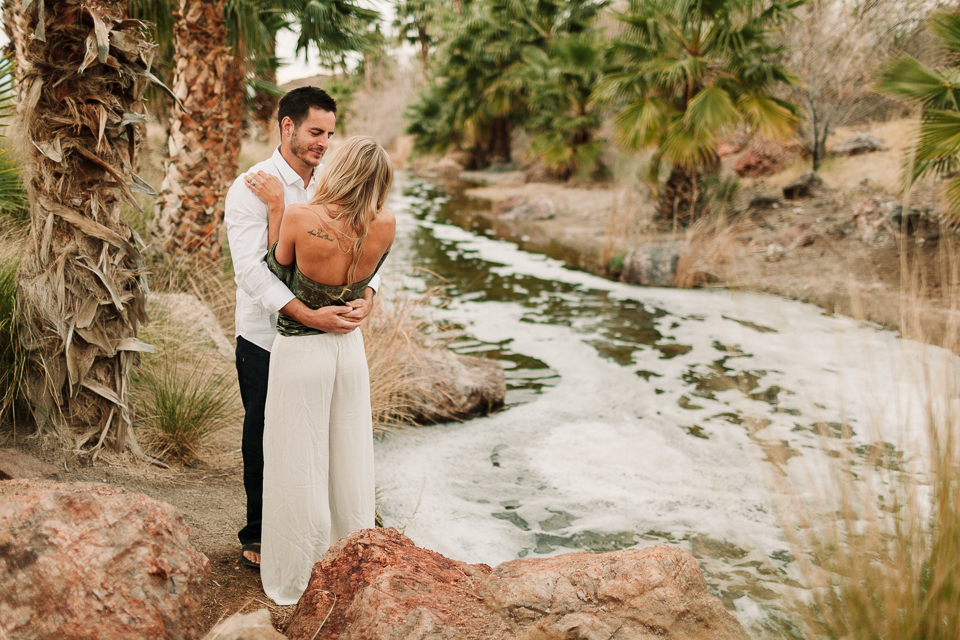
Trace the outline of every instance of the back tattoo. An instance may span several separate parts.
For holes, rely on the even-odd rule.
[[[321,227],[314,230],[308,230],[307,233],[315,237],[325,240],[333,242],[335,239],[331,236]]]

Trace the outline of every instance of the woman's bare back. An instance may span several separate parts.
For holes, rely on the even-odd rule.
[[[351,231],[343,228],[342,221],[334,219],[339,205],[314,205],[303,204],[289,206],[284,213],[280,230],[280,237],[276,252],[276,260],[282,264],[290,264],[295,261],[300,272],[308,278],[322,284],[337,286],[346,284],[347,275],[352,259],[351,249],[355,238]],[[357,283],[373,274],[382,257],[391,248],[395,234],[395,217],[389,209],[383,208],[371,222],[354,278]]]

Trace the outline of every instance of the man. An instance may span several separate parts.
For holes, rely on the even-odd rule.
[[[330,333],[347,333],[356,329],[372,308],[372,298],[379,284],[379,276],[372,281],[363,298],[349,304],[312,310],[296,299],[287,287],[269,271],[263,259],[268,249],[269,206],[257,195],[273,194],[272,204],[282,209],[286,205],[308,202],[316,190],[316,171],[333,135],[336,122],[336,103],[327,93],[316,87],[307,86],[293,90],[281,99],[277,110],[282,142],[270,158],[252,167],[248,173],[237,178],[226,195],[225,220],[237,286],[236,325],[236,361],[241,397],[245,412],[242,441],[245,492],[247,497],[247,522],[238,534],[242,547],[242,561],[246,566],[259,567],[262,511],[264,411],[269,373],[270,348],[276,335],[276,315],[279,311],[308,326]]]

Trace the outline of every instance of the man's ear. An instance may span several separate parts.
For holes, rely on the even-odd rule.
[[[291,134],[295,127],[294,123],[290,117],[284,117],[280,125],[282,136],[286,136]]]

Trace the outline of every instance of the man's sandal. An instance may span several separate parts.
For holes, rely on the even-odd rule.
[[[260,569],[260,564],[247,558],[243,553],[248,551],[260,554],[261,552],[261,543],[250,543],[242,546],[241,563],[246,566],[256,569]]]

